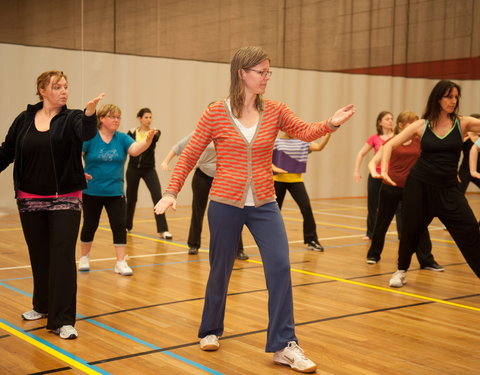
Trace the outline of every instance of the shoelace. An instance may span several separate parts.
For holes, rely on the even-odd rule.
[[[295,342],[289,342],[288,345],[289,348],[297,353],[298,353],[302,360],[306,360],[308,359],[304,354],[304,350],[298,346],[299,345]]]

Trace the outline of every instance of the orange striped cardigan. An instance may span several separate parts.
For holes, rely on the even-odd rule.
[[[252,141],[248,143],[234,122],[226,102],[220,101],[210,106],[204,113],[199,121],[190,141],[180,156],[174,169],[168,186],[164,195],[177,196],[183,185],[188,174],[195,166],[198,159],[208,144],[213,140],[217,155],[217,168],[210,192],[209,198],[213,201],[243,208],[249,187],[251,186],[256,207],[276,200],[272,173],[272,156],[274,143],[280,129],[296,138],[309,142],[334,131],[337,127],[329,127],[326,121],[315,123],[306,123],[296,116],[285,104],[271,100],[264,100],[264,110],[260,115],[259,123]]]

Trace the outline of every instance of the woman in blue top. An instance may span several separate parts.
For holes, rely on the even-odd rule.
[[[420,235],[428,226],[434,217],[438,217],[447,228],[472,270],[480,278],[480,233],[477,221],[464,195],[458,187],[457,170],[458,163],[463,144],[463,139],[467,132],[480,132],[480,120],[469,116],[461,116],[457,114],[461,92],[460,86],[453,82],[442,80],[437,83],[430,94],[424,115],[420,120],[414,122],[384,146],[381,169],[383,178],[389,185],[397,186],[388,175],[390,157],[393,149],[416,136],[421,137],[421,155],[411,169],[405,185],[403,199],[402,226],[399,248],[398,269],[390,280],[390,287],[402,287],[406,282],[406,272],[410,265],[411,259]]]
[[[85,171],[91,179],[83,193],[83,208],[84,220],[81,232],[81,256],[79,264],[79,271],[88,271],[90,267],[89,256],[94,236],[98,226],[103,206],[106,209],[113,235],[113,239],[117,260],[115,267],[115,272],[125,276],[132,275],[132,270],[125,261],[126,251],[126,206],[124,194],[124,166],[127,155],[136,156],[145,151],[151,144],[155,133],[154,129],[150,130],[146,138],[140,142],[136,142],[127,134],[117,131],[120,125],[121,111],[118,107],[112,104],[108,104],[101,107],[97,114],[99,132],[93,139],[83,144],[83,150],[85,165]]]

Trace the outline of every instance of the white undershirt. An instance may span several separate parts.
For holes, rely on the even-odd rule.
[[[258,123],[248,128],[242,125],[240,121],[233,115],[230,104],[230,99],[227,99],[226,101],[228,109],[233,119],[235,124],[238,128],[249,144],[251,142],[257,129]],[[251,184],[248,188],[248,190],[244,206],[255,206]]]

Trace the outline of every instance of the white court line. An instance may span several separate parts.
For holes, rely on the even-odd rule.
[[[174,255],[183,254],[188,254],[184,251],[179,251],[177,252],[159,253],[139,255],[128,256],[128,258],[134,259],[135,258],[142,258],[160,256]],[[319,238],[319,241],[332,240],[344,239],[351,238],[359,238],[364,237],[364,234],[356,234],[354,235],[350,235],[330,237]],[[25,266],[6,267],[0,268],[0,271],[12,270],[21,269],[31,268],[31,265],[23,265]],[[117,259],[112,257],[113,258],[108,258],[90,259],[90,263],[91,262],[111,261]],[[434,231],[443,230],[443,227],[435,226],[429,226],[429,231]],[[255,248],[259,248],[256,244],[255,245],[243,246],[247,249]],[[298,240],[296,241],[289,241],[289,244],[303,243],[303,240]],[[388,235],[395,235],[398,233],[395,231],[385,233]],[[171,243],[172,245],[176,246],[187,247],[182,244]],[[201,252],[207,252],[209,251],[200,249]],[[142,238],[148,238],[147,236]]]

